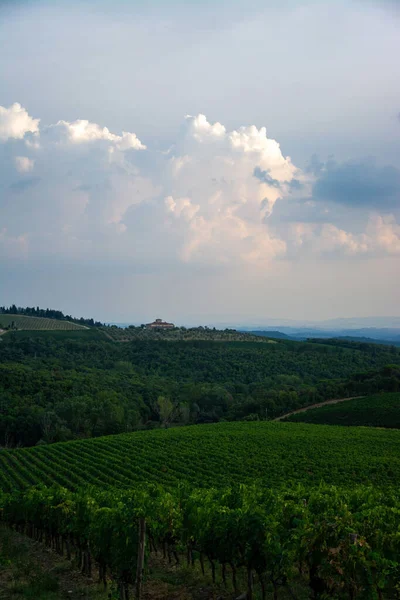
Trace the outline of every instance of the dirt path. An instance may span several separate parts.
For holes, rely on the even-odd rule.
[[[362,398],[364,396],[357,396],[355,397],[348,397],[339,399],[335,399],[329,400],[311,405],[298,409],[289,412],[272,420],[275,421],[279,421],[289,416],[300,413],[305,412],[309,410],[321,407],[332,404],[336,404],[350,400]]]

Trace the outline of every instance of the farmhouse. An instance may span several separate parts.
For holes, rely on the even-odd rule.
[[[161,319],[157,318],[155,321],[146,325],[146,328],[151,329],[171,329],[175,327],[175,325],[171,323],[166,322]]]

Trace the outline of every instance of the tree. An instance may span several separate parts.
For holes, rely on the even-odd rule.
[[[167,427],[172,417],[174,410],[174,406],[170,399],[164,396],[159,396],[157,400],[158,410],[161,423],[166,427]]]

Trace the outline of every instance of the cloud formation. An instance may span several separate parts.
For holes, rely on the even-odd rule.
[[[0,141],[5,141],[12,138],[17,139],[22,139],[27,132],[37,133],[39,128],[39,119],[35,119],[29,116],[28,112],[18,103],[15,103],[8,108],[0,106]]]
[[[0,259],[82,262],[99,265],[125,265],[138,270],[194,267],[209,269],[267,269],[274,259],[334,255],[367,256],[400,254],[400,231],[396,221],[400,186],[399,172],[394,167],[380,167],[366,161],[339,164],[332,159],[324,163],[315,158],[304,172],[296,167],[288,156],[283,156],[279,143],[268,137],[266,129],[249,126],[229,131],[220,122],[212,123],[202,114],[186,117],[173,146],[163,151],[149,149],[134,133],[123,131],[120,135],[87,120],[59,121],[54,125],[39,128],[39,119],[33,118],[17,103],[8,109],[0,107],[0,126],[2,162],[1,187]]]
[[[137,150],[146,148],[139,140],[134,133],[127,132],[123,131],[121,136],[111,133],[107,127],[101,127],[95,123],[91,123],[87,120],[77,120],[71,123],[61,120],[55,125],[49,128],[47,133],[54,133],[56,138],[67,143],[80,144],[102,140],[112,143],[119,150],[124,151],[132,148]]]

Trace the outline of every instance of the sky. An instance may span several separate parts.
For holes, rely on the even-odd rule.
[[[37,305],[105,321],[143,323],[159,317],[184,325],[268,323],[269,319],[318,320],[342,317],[400,316],[400,82],[397,58],[400,54],[400,10],[398,2],[365,0],[238,0],[156,1],[0,1],[0,80],[0,304]]]

